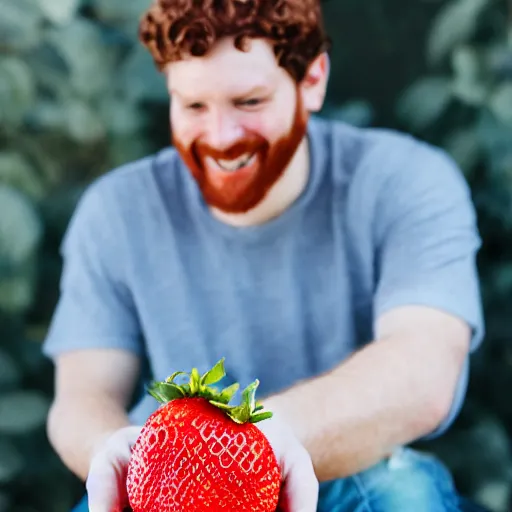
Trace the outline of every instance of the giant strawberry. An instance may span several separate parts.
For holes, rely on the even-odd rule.
[[[237,383],[220,391],[212,386],[225,376],[223,359],[201,377],[195,367],[189,375],[178,371],[163,382],[153,383],[148,392],[163,404],[148,418],[133,448],[127,476],[127,488],[130,504],[134,512],[274,512],[277,508],[281,479],[281,472],[273,451],[267,439],[254,423],[271,417],[272,413],[263,410],[263,406],[255,401],[255,392],[259,382],[255,381],[243,391],[241,404],[237,406],[228,405],[239,387]],[[188,376],[188,383],[178,385],[174,380],[183,375]]]

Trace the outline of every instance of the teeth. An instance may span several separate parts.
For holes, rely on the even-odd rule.
[[[219,159],[215,162],[224,170],[230,171],[232,172],[237,170],[247,165],[251,161],[254,156],[255,155],[245,154],[235,160],[227,160]]]

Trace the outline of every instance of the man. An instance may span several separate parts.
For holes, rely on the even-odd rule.
[[[444,153],[410,137],[385,130],[360,129],[311,117],[322,108],[329,74],[328,45],[317,0],[239,0],[211,1],[158,0],[142,19],[140,35],[166,79],[171,98],[170,115],[174,147],[112,171],[92,184],[79,203],[63,243],[62,293],[44,349],[56,362],[56,395],[48,420],[49,439],[67,466],[87,483],[89,509],[93,512],[120,510],[127,505],[124,479],[130,447],[148,416],[158,404],[147,394],[126,414],[146,360],[154,379],[163,379],[176,370],[207,369],[225,355],[228,379],[245,385],[255,378],[261,379],[260,395],[275,417],[259,424],[268,437],[284,470],[282,509],[293,512],[376,510],[383,511],[453,511],[461,509],[450,475],[439,460],[406,447],[414,440],[440,435],[451,425],[465,396],[468,355],[482,342],[483,328],[475,256],[480,244],[469,190],[456,166]]]

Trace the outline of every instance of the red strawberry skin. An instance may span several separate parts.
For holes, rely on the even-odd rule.
[[[203,398],[195,397],[174,400],[162,406],[150,416],[133,448],[128,470],[127,487],[130,504],[134,512],[274,512],[278,506],[281,473],[272,448],[261,431],[252,423],[237,424],[222,411]]]

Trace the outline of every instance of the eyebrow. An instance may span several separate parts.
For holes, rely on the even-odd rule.
[[[232,95],[233,99],[237,101],[245,99],[249,97],[266,95],[270,94],[273,90],[269,87],[264,85],[257,85],[248,90],[238,92]],[[173,88],[172,87],[169,91],[171,95],[175,95],[188,104],[188,102],[203,101],[189,96],[183,95]]]
[[[250,90],[241,92],[242,93],[236,94],[235,93],[234,98],[238,100],[240,99],[244,99],[248,97],[259,96],[269,94],[272,90],[267,86],[262,85],[253,86]]]

